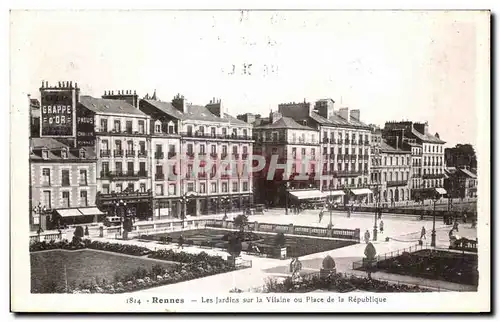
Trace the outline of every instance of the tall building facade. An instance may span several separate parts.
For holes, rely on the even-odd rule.
[[[381,169],[380,201],[382,204],[394,206],[397,203],[410,200],[410,184],[412,163],[411,156],[411,150],[403,149],[399,145],[391,146],[386,141],[382,141],[380,150],[381,162],[380,171]]]
[[[253,203],[253,192],[252,174],[249,170],[253,153],[252,126],[233,117],[226,112],[221,100],[214,99],[204,106],[189,104],[183,96],[177,95],[169,102],[164,102],[153,97],[140,100],[140,110],[150,116],[155,126],[152,136],[154,141],[152,148],[156,151],[153,170],[155,181],[154,195],[157,212],[161,213],[163,208],[168,208],[164,212],[174,216],[181,216],[184,208],[182,196],[187,196],[186,215],[197,215],[221,212],[224,208],[235,209],[243,209]],[[230,200],[229,204],[225,204],[226,197]]]
[[[150,117],[139,110],[138,106],[131,105],[128,100],[136,95],[129,91],[118,91],[118,93],[108,92],[101,98],[96,98],[88,96],[80,96],[79,105],[80,115],[94,120],[95,128],[95,145],[97,158],[97,185],[98,191],[97,204],[101,209],[109,214],[123,215],[116,212],[128,211],[130,215],[143,219],[149,217],[151,213],[152,194],[151,189],[151,172],[150,147]]]

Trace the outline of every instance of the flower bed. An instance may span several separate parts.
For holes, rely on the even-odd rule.
[[[74,250],[87,248],[137,256],[149,255],[149,257],[160,260],[176,262],[180,263],[168,270],[160,265],[154,265],[150,270],[143,268],[139,268],[132,273],[121,276],[115,276],[115,282],[110,282],[97,279],[66,288],[52,284],[39,289],[31,290],[35,293],[119,293],[137,291],[143,289],[181,282],[212,275],[228,272],[236,269],[231,266],[222,258],[218,256],[211,256],[203,252],[195,255],[183,252],[175,252],[171,250],[166,250],[152,251],[146,248],[132,245],[124,245],[114,243],[84,240],[80,243],[74,244],[65,240],[58,242],[35,242],[30,245],[30,252],[61,249]]]
[[[452,252],[440,251],[423,250],[412,253],[405,252],[401,255],[396,257],[381,261],[377,263],[377,269],[390,273],[421,277],[431,279],[442,280],[455,283],[471,285],[478,285],[478,259],[476,254],[465,254]]]
[[[344,293],[359,290],[370,292],[429,292],[428,289],[402,284],[394,284],[384,281],[353,276],[346,276],[342,274],[334,274],[327,277],[321,277],[317,275],[310,275],[305,277],[298,281],[294,281],[289,277],[282,282],[278,282],[274,280],[268,280],[264,288],[264,292],[269,293],[305,293],[320,290],[326,290],[332,292]]]

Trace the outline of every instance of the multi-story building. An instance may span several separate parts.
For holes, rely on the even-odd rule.
[[[313,199],[323,197],[319,188],[318,168],[320,159],[319,135],[317,130],[311,127],[299,124],[291,118],[282,116],[280,112],[271,112],[269,119],[255,121],[261,124],[253,128],[255,141],[254,153],[262,157],[265,161],[262,170],[254,174],[255,184],[259,201],[274,206],[285,205],[288,191],[296,200]]]
[[[421,154],[422,163],[421,167],[422,179],[419,187],[415,186],[411,188],[412,199],[424,199],[431,198],[437,194],[441,195],[445,195],[447,191],[443,188],[444,172],[444,145],[446,142],[440,139],[439,134],[431,135],[429,131],[427,123],[417,123],[409,121],[401,122],[386,122],[383,134],[385,138],[411,144],[416,147],[415,151],[420,151],[416,146],[421,146]]]
[[[370,156],[370,162],[371,166],[370,183],[373,193],[373,195],[371,195],[370,202],[376,202],[376,198],[380,198],[380,201],[382,201],[381,189],[382,181],[382,170],[383,168],[381,148],[382,148],[382,132],[379,126],[371,124],[370,126],[372,130],[371,131]]]
[[[446,167],[445,170],[444,188],[445,188],[449,197],[456,198],[473,198],[477,197],[477,175],[470,170],[466,168]]]
[[[380,150],[381,162],[381,183],[379,191],[380,193],[380,203],[393,206],[398,202],[410,200],[410,188],[409,183],[411,176],[411,169],[412,165],[411,156],[411,152],[407,149],[403,149],[397,144],[392,146],[386,141],[382,141]]]
[[[335,110],[333,99],[322,99],[315,102],[314,109],[309,102],[280,104],[279,111],[284,116],[292,118],[300,124],[307,125],[314,129],[318,132],[321,152],[320,159],[321,170],[320,183],[320,189],[326,195],[332,195],[337,197],[338,202],[342,202],[342,195],[344,203],[357,202],[369,202],[372,192],[369,188],[370,170],[370,155],[371,127],[360,121],[360,110],[353,110],[346,107]]]
[[[253,150],[252,128],[249,124],[239,120],[226,113],[221,100],[213,100],[204,107],[188,103],[183,96],[178,95],[170,102],[164,102],[157,99],[145,99],[140,101],[140,110],[150,116],[155,127],[152,138],[155,155],[153,173],[155,180],[154,198],[161,214],[161,208],[167,208],[170,215],[180,216],[183,210],[182,197],[188,196],[187,215],[195,215],[220,212],[227,205],[223,204],[225,197],[230,198],[229,209],[241,209],[253,203],[253,193],[252,174],[250,170]],[[233,171],[226,172],[230,162],[233,167]],[[246,167],[246,171],[234,171],[238,168]]]
[[[118,93],[108,92],[101,99],[88,96],[80,96],[78,108],[79,116],[92,119],[95,126],[97,165],[97,187],[98,191],[97,204],[100,208],[111,214],[128,211],[130,215],[145,219],[151,215],[152,194],[151,189],[151,180],[150,141],[149,137],[150,129],[150,117],[139,110],[137,95],[129,91],[119,91]]]
[[[96,182],[96,156],[92,147],[75,148],[71,140],[48,138],[32,138],[30,144],[31,148],[30,157],[30,189],[32,210],[30,219],[30,223],[45,229],[51,222],[60,221],[60,223],[78,223],[96,221],[102,213],[95,205],[97,187]]]
[[[476,154],[472,145],[468,144],[458,144],[454,147],[448,148],[445,149],[445,162],[447,167],[465,168],[469,169],[473,171],[477,168],[477,161]]]

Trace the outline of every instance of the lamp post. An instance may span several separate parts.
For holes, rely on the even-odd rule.
[[[373,241],[377,241],[377,235],[378,231],[377,222],[377,218],[380,212],[380,186],[376,186],[375,193],[375,199],[376,203],[374,219],[373,236]]]
[[[224,221],[227,217],[227,209],[230,202],[230,198],[227,196],[223,196],[222,198],[221,196],[220,202],[223,208],[224,212]]]
[[[333,209],[337,207],[337,205],[334,201],[334,199],[332,193],[332,187],[330,184],[330,194],[327,200],[327,206],[329,210],[330,215],[329,222],[329,226],[328,224],[329,229],[331,229],[333,225],[332,218],[332,213]]]
[[[286,182],[285,185],[285,215],[288,215],[288,191],[290,186],[290,182]]]
[[[113,202],[114,207],[115,215],[117,215],[118,209],[121,207],[126,207],[127,203],[120,199]],[[123,218],[125,214],[120,213],[119,218],[120,216],[120,227],[119,234],[122,235],[123,229],[124,218]],[[126,212],[126,209],[125,210]]]
[[[436,193],[433,197],[433,227],[431,235],[431,247],[436,247],[436,232],[435,228],[436,216],[436,203],[439,199],[439,194]]]
[[[187,192],[181,196],[180,201],[183,206],[183,211],[181,215],[182,223],[182,228],[185,228],[185,220],[187,213],[187,204],[189,201],[189,196]]]

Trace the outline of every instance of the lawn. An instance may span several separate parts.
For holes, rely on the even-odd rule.
[[[428,250],[423,250],[411,253],[404,253],[399,256],[377,262],[377,270],[384,271],[389,273],[419,277],[430,279],[441,280],[455,283],[471,285],[478,285],[478,258],[476,254]]]
[[[306,255],[335,249],[355,244],[355,241],[348,241],[317,238],[313,238],[302,236],[286,236],[287,257],[298,257]],[[181,232],[176,232],[165,234],[157,234],[148,236],[148,239],[158,240],[162,237],[171,237],[175,244],[182,233],[186,243],[192,241],[194,245],[200,245],[209,242],[213,247],[227,249],[227,241],[223,240],[224,235],[228,235],[229,231],[212,229],[198,229]],[[253,232],[248,234],[253,237],[251,243],[258,247],[265,248],[274,246],[274,239],[277,234],[265,234]],[[247,249],[249,241],[243,242],[243,251]]]
[[[163,261],[158,261],[144,258],[99,251],[85,249],[76,251],[54,250],[30,253],[31,265],[31,292],[38,292],[42,290],[52,289],[56,287],[64,287],[65,283],[65,275],[69,286],[75,286],[96,281],[100,282],[104,279],[109,282],[113,282],[116,277],[122,277],[130,274],[140,268],[151,270],[153,265],[159,265],[167,269],[176,264]]]

